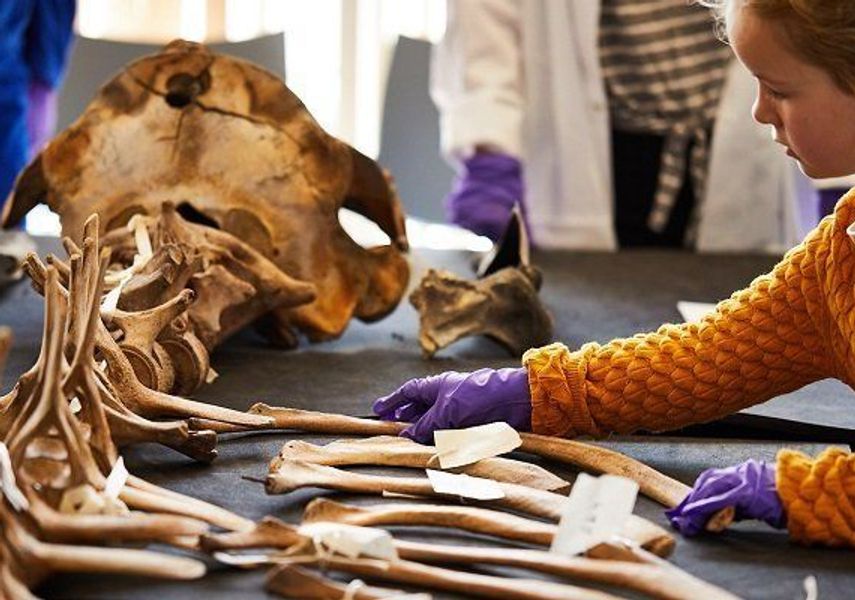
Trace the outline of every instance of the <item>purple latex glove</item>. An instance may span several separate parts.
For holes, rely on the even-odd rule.
[[[704,530],[708,520],[721,509],[732,506],[736,509],[735,520],[753,519],[762,520],[776,528],[784,528],[786,521],[783,506],[777,493],[775,483],[775,467],[764,462],[750,459],[735,466],[719,469],[708,469],[699,476],[692,490],[678,506],[665,512],[671,524],[683,534],[689,536],[695,535]]]
[[[32,80],[28,90],[27,125],[30,158],[34,157],[51,137],[56,126],[57,118],[57,96],[55,91],[49,86],[37,80]]]
[[[448,372],[434,376],[409,380],[393,393],[374,402],[373,410],[381,419],[408,422],[414,422],[400,434],[422,443],[433,444],[433,430],[442,429],[462,428],[499,421],[505,422],[519,431],[529,431],[531,427],[531,404],[527,373],[526,368],[507,368],[496,370],[484,368],[470,373]]]
[[[522,203],[523,189],[521,162],[513,157],[505,154],[480,152],[463,161],[463,171],[458,176],[451,192],[446,199],[447,218],[451,222],[497,242],[504,231],[510,219],[511,211],[516,202]]]

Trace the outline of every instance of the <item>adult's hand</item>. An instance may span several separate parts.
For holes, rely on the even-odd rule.
[[[509,155],[498,153],[479,152],[464,161],[462,171],[456,179],[452,190],[446,199],[447,216],[450,222],[497,241],[504,232],[509,221],[514,204],[522,202],[523,193],[522,170],[520,161]]]
[[[508,368],[496,370],[484,368],[470,373],[448,372],[439,375],[409,380],[391,394],[374,401],[373,410],[382,419],[413,423],[401,433],[421,443],[433,444],[433,432],[438,429],[450,429],[463,428],[502,420],[521,432],[531,429],[531,406],[527,372],[525,368]]]
[[[699,476],[692,490],[678,506],[666,512],[671,524],[683,534],[689,536],[695,535],[704,530],[709,519],[721,510],[730,507],[735,508],[735,520],[755,519],[764,521],[774,527],[781,528],[785,526],[786,519],[781,501],[776,490],[775,481],[775,467],[765,462],[751,459],[734,466],[720,469],[708,469]]]

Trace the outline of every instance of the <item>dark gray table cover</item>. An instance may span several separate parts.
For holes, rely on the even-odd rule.
[[[417,342],[417,314],[405,301],[388,319],[370,325],[354,322],[340,340],[283,352],[270,347],[254,331],[245,331],[218,348],[212,360],[221,377],[193,397],[243,410],[256,401],[354,415],[368,415],[373,399],[388,392],[407,378],[444,371],[517,365],[491,340],[467,339],[443,351],[433,361],[422,360]],[[618,254],[537,253],[534,260],[544,271],[543,299],[556,317],[556,338],[573,347],[590,340],[603,341],[655,328],[663,322],[680,320],[675,304],[679,300],[713,302],[723,298],[769,268],[776,259],[768,256],[714,256],[662,251],[629,251]],[[804,599],[803,580],[808,574],[817,576],[820,599],[855,598],[855,552],[801,547],[789,543],[785,534],[754,523],[739,524],[723,535],[679,540],[672,562],[745,598]],[[243,480],[242,475],[264,476],[267,462],[284,442],[295,437],[322,442],[333,438],[279,433],[233,435],[221,440],[218,459],[210,466],[196,464],[169,449],[146,445],[124,451],[130,471],[171,489],[213,502],[255,520],[269,514],[296,523],[306,502],[319,495],[365,504],[381,501],[309,489],[282,496],[265,496],[261,485]],[[265,598],[262,572],[237,572],[209,561],[210,573],[201,581],[176,583],[129,578],[75,575],[53,576],[37,592],[46,598],[81,599]],[[748,458],[772,459],[783,443],[617,437],[603,442],[690,484],[704,468],[729,465]],[[855,427],[855,403],[850,388],[829,379],[756,407],[751,411],[821,423]],[[0,323],[13,326],[17,338],[4,375],[5,390],[35,360],[41,338],[42,301],[25,282],[0,291]],[[415,283],[428,266],[441,266],[468,276],[472,257],[464,253],[417,251],[412,258]],[[397,528],[395,532],[404,538],[457,543],[485,542],[472,536],[426,529]],[[666,525],[661,507],[642,497],[635,512]],[[485,567],[480,571],[531,577],[538,576]],[[812,454],[823,448],[816,443],[796,446]],[[565,467],[544,463],[558,474],[573,476]],[[42,240],[42,248],[57,250],[56,242]],[[456,596],[438,593],[436,599]]]

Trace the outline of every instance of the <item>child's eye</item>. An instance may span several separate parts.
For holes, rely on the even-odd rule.
[[[766,92],[770,97],[776,100],[786,99],[786,94],[778,90],[768,87],[770,86],[765,86]]]

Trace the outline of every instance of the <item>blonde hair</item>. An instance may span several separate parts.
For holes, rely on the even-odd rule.
[[[826,71],[843,91],[855,95],[855,1],[851,0],[697,0],[699,4],[712,8],[721,25],[725,23],[734,10],[743,8],[752,10],[758,16],[779,21],[789,36],[791,46],[804,60]]]

